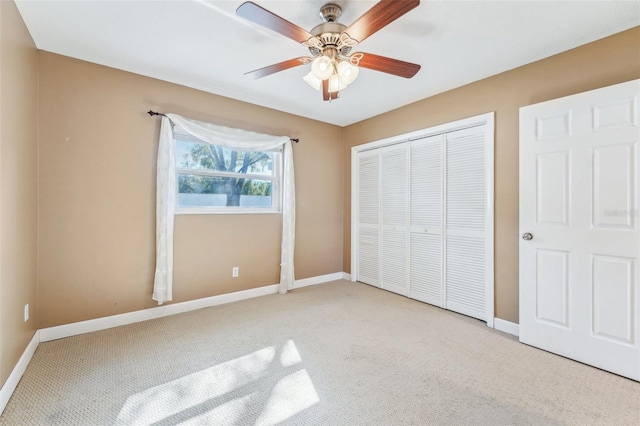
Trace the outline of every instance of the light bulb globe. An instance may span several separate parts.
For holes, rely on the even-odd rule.
[[[341,61],[338,65],[337,70],[340,77],[341,82],[346,85],[351,84],[358,76],[359,72],[359,68],[345,61]]]
[[[346,84],[343,83],[339,75],[338,74],[334,74],[329,78],[328,91],[328,92],[332,93],[334,92],[338,92],[343,89],[346,88]]]
[[[312,71],[311,70],[308,74],[303,77],[303,80],[313,88],[318,91],[319,91],[322,85],[322,80],[318,79]]]
[[[311,69],[316,78],[320,80],[325,80],[329,78],[334,72],[332,60],[328,57],[324,56],[320,56],[312,61]]]

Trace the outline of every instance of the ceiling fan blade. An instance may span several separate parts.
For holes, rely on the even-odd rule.
[[[406,78],[411,78],[420,70],[421,66],[416,64],[368,53],[357,52],[350,56],[357,57],[361,55],[358,66]]]
[[[251,71],[244,74],[254,79],[258,79],[272,74],[278,72],[301,65],[308,63],[309,58],[305,57],[300,57],[275,64],[262,68]]]
[[[323,100],[325,101],[329,101],[331,98],[329,90],[329,85],[328,78],[327,80],[323,80],[322,82]]]
[[[348,27],[345,31],[351,38],[361,42],[365,39],[416,7],[420,4],[420,0],[382,0],[374,6]]]
[[[329,80],[327,79],[322,81],[323,100],[326,101],[330,101],[339,98],[339,91],[333,92],[329,92]]]
[[[301,43],[314,36],[305,30],[252,2],[245,2],[237,8],[236,13],[240,16],[262,26],[272,30],[296,41]]]

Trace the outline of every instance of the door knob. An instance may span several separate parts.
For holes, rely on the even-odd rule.
[[[531,233],[527,232],[523,234],[522,237],[523,240],[528,241],[533,239],[533,235]]]

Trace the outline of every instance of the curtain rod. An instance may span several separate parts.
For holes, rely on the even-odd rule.
[[[150,110],[146,113],[149,114],[151,116],[165,116],[166,118],[166,114],[157,112]],[[299,139],[297,138],[290,138],[290,141],[297,143],[299,142]]]

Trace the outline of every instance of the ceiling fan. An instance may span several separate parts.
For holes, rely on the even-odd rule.
[[[348,27],[337,22],[342,13],[341,6],[330,2],[321,7],[320,14],[324,21],[309,32],[252,2],[245,2],[235,11],[238,15],[255,23],[293,39],[309,49],[311,56],[295,58],[252,71],[245,74],[255,79],[301,65],[311,64],[311,70],[303,79],[311,86],[317,90],[322,88],[324,101],[330,101],[339,97],[339,92],[357,78],[360,67],[374,70],[410,79],[419,71],[420,65],[368,53],[359,52],[351,53],[352,49],[359,43],[416,7],[420,4],[420,0],[382,0]]]

